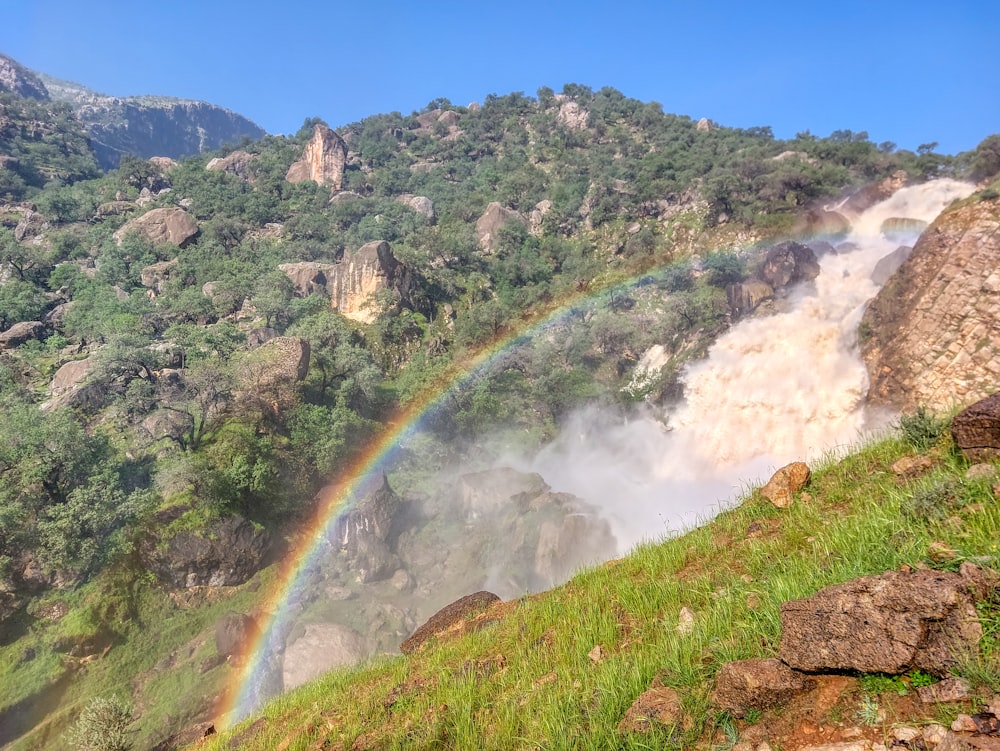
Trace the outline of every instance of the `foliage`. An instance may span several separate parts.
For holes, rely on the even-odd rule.
[[[130,727],[134,720],[133,708],[130,704],[117,697],[105,698],[98,697],[90,701],[68,733],[67,740],[77,751],[126,751],[132,747]]]
[[[918,451],[927,451],[938,442],[948,429],[948,420],[934,416],[926,407],[920,405],[914,413],[901,416],[897,425],[905,441],[914,449]]]

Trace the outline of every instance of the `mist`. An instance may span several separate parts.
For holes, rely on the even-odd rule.
[[[871,278],[877,262],[903,245],[913,245],[920,230],[888,239],[880,232],[885,219],[902,218],[930,223],[951,201],[970,195],[974,186],[947,179],[899,190],[893,196],[858,215],[848,215],[853,230],[843,242],[819,255],[820,274],[813,282],[801,284],[776,303],[776,313],[742,320],[714,343],[705,359],[688,365],[682,375],[684,400],[668,409],[664,417],[648,413],[628,420],[594,409],[573,414],[558,438],[519,468],[540,473],[556,490],[573,493],[598,506],[611,524],[622,553],[641,541],[660,538],[703,522],[734,501],[741,491],[766,480],[774,470],[792,461],[812,461],[838,453],[891,423],[897,415],[867,409],[868,376],[859,354],[857,329],[866,306],[880,288]]]

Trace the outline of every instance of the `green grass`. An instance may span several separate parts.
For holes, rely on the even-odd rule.
[[[727,660],[776,655],[780,636],[779,608],[783,601],[809,595],[827,585],[908,565],[956,566],[965,559],[996,567],[996,532],[1000,525],[1000,507],[988,483],[970,483],[961,478],[966,464],[946,447],[931,454],[935,464],[926,476],[901,485],[889,469],[893,461],[913,450],[903,438],[889,438],[863,447],[841,460],[829,458],[816,468],[806,498],[779,512],[753,492],[708,524],[663,542],[640,545],[625,558],[584,572],[556,590],[507,603],[501,623],[463,638],[437,643],[410,657],[384,658],[370,665],[332,673],[277,700],[265,709],[255,731],[240,739],[240,748],[249,749],[343,747],[387,748],[578,749],[654,748],[712,742],[725,748],[739,732],[732,719],[711,711],[708,696],[714,674]],[[673,737],[667,727],[648,736],[621,735],[616,728],[626,709],[657,678],[680,694],[687,718]],[[980,611],[986,633],[981,656],[959,670],[982,690],[997,690],[1000,607],[985,602]],[[864,722],[877,722],[881,693],[918,686],[926,677],[913,674],[905,677],[862,677]],[[944,510],[914,501],[927,487],[951,487]],[[931,561],[927,552],[932,542],[942,542],[955,551],[954,561]],[[677,631],[678,616],[684,606],[696,614],[690,632]],[[202,748],[226,749],[226,735]],[[595,663],[587,654],[599,644],[603,657]],[[747,536],[751,523],[761,526],[762,535]],[[245,722],[231,732],[247,732]]]

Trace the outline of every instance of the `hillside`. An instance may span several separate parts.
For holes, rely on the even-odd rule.
[[[530,456],[562,433],[582,406],[605,410],[607,433],[619,422],[660,421],[684,393],[683,368],[741,319],[779,312],[818,271],[817,256],[836,253],[854,215],[902,187],[938,176],[965,176],[982,154],[950,156],[887,150],[850,131],[781,141],[766,128],[735,129],[664,112],[661,106],[571,84],[562,90],[488,97],[481,105],[460,108],[440,99],[413,115],[383,114],[334,129],[312,118],[292,138],[273,137],[185,160],[124,158],[117,170],[53,173],[52,150],[72,151],[82,132],[65,106],[8,95],[18,121],[4,147],[26,179],[8,181],[0,223],[0,467],[6,480],[0,490],[0,742],[22,749],[61,748],[62,734],[93,696],[126,694],[140,715],[139,736],[147,746],[206,716],[233,670],[212,635],[231,611],[245,627],[286,572],[273,565],[296,549],[302,527],[363,468],[389,486],[370,507],[358,501],[330,544],[335,556],[314,566],[325,588],[297,602],[296,638],[327,614],[330,599],[351,602],[351,622],[334,633],[365,632],[355,656],[394,650],[441,596],[492,577],[515,593],[552,587],[583,562],[574,544],[586,538],[606,557],[613,548],[591,502],[532,479],[509,493],[518,503],[494,516],[498,501],[468,478],[477,471],[496,471],[499,457]],[[390,604],[352,601],[364,587],[390,594]]]
[[[838,742],[865,749],[921,738],[928,749],[943,741],[959,715],[976,715],[975,728],[995,717],[1000,681],[996,557],[1000,486],[996,463],[971,467],[939,425],[906,418],[903,431],[824,462],[785,508],[778,508],[759,490],[750,490],[717,518],[673,539],[645,544],[625,557],[581,573],[554,590],[472,610],[408,656],[380,659],[370,666],[337,671],[270,704],[263,713],[193,747],[205,749],[562,748],[803,748]],[[887,633],[911,619],[902,589],[925,573],[959,571],[968,576],[987,576],[975,612],[983,634],[977,652],[947,662],[951,669],[934,669],[928,661],[904,662],[902,669],[859,667],[884,663],[892,650]],[[805,673],[737,661],[780,658],[795,666],[792,610],[782,603],[812,596],[826,586],[895,571],[898,601],[864,614],[875,621],[880,610],[892,626],[849,627],[847,662],[824,669],[823,619],[803,645],[810,664]],[[989,748],[994,740],[952,735],[947,742]],[[767,669],[762,677],[733,678],[739,669]],[[837,606],[865,609],[865,595]],[[188,741],[207,732],[204,724],[188,732]],[[233,683],[253,675],[233,669]]]

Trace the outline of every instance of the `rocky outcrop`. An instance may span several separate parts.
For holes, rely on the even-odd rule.
[[[840,209],[853,215],[857,215],[878,203],[887,199],[909,183],[909,177],[905,171],[899,170],[888,177],[878,182],[867,185],[854,193],[841,205]]]
[[[556,118],[558,122],[570,129],[575,130],[583,130],[587,128],[589,119],[589,112],[575,101],[571,99],[566,98],[562,95],[557,95],[557,99],[562,99]]]
[[[952,420],[951,433],[955,443],[965,456],[972,461],[983,462],[1000,460],[1000,392],[971,405],[957,414]]]
[[[518,212],[504,207],[499,202],[490,202],[483,214],[477,221],[475,227],[477,238],[481,248],[486,254],[492,254],[497,250],[499,242],[499,231],[509,222],[516,222],[526,227],[528,223]]]
[[[836,211],[831,211],[823,209],[813,209],[804,213],[797,221],[793,229],[793,235],[813,238],[818,237],[839,238],[847,235],[851,228],[850,221],[842,214]]]
[[[254,350],[254,357],[241,374],[246,387],[260,391],[304,380],[308,373],[310,360],[310,346],[308,340],[300,337],[280,336],[269,339]]]
[[[782,633],[779,654],[782,661],[792,668],[808,672],[847,670],[874,673],[901,674],[913,668],[943,677],[965,655],[976,649],[983,632],[976,613],[973,582],[957,573],[923,570],[906,573],[894,571],[824,588],[811,597],[787,602],[781,606]]]
[[[257,630],[256,621],[250,616],[242,613],[230,612],[225,615],[216,623],[215,632],[215,643],[218,654],[226,658],[238,656],[244,654]]]
[[[901,246],[880,259],[876,264],[871,274],[871,280],[880,287],[884,285],[891,277],[903,264],[912,252],[912,247],[906,246]]]
[[[219,157],[211,159],[206,165],[206,170],[225,172],[234,175],[247,182],[251,181],[251,172],[250,168],[253,159],[253,155],[243,150],[236,150],[224,157]]]
[[[180,208],[157,208],[129,221],[113,234],[114,241],[120,245],[126,235],[131,232],[137,232],[154,245],[168,243],[182,248],[187,246],[197,235],[199,231],[198,223],[192,215]]]
[[[200,586],[231,586],[244,583],[258,570],[269,543],[269,534],[238,515],[231,515],[205,525],[196,531],[188,530],[181,531],[165,540],[155,537],[146,538],[140,545],[139,552],[144,565],[164,582],[179,589]],[[171,509],[161,514],[160,523],[169,523],[171,514],[175,519],[183,510]]]
[[[434,614],[401,644],[400,649],[405,654],[413,653],[429,640],[484,612],[492,604],[500,601],[499,596],[487,591],[480,591],[465,596],[447,605]]]
[[[728,285],[726,291],[731,313],[734,319],[738,319],[750,314],[764,302],[774,297],[774,288],[769,284],[759,279],[752,278],[745,281]]]
[[[51,395],[60,395],[73,389],[83,383],[96,364],[95,358],[90,357],[80,360],[73,360],[65,363],[55,373],[49,387]]]
[[[459,479],[459,492],[462,505],[469,520],[474,520],[484,515],[492,514],[525,500],[533,498],[551,489],[538,473],[523,473],[508,467],[501,467],[462,475]]]
[[[342,186],[344,168],[347,160],[347,145],[339,135],[325,125],[317,124],[314,129],[314,135],[306,146],[301,158],[290,166],[286,174],[286,181],[296,183],[311,180],[320,185],[328,185],[334,190],[339,190]]]
[[[965,404],[993,393],[1000,378],[1000,341],[995,334],[1000,328],[1000,269],[995,261],[1000,255],[1000,201],[971,199],[942,213],[918,239],[911,254],[868,306],[860,328],[863,342],[862,351],[870,376],[869,401],[911,411],[924,404],[945,408],[954,404]]]
[[[330,295],[333,309],[353,320],[364,323],[372,323],[378,313],[371,305],[373,295],[381,289],[393,289],[401,299],[406,299],[409,293],[410,281],[406,268],[396,260],[388,243],[383,241],[374,241],[364,245],[356,251],[346,253],[340,262],[333,267],[332,274],[328,276],[326,287]]]
[[[49,92],[40,78],[34,73],[6,55],[0,54],[0,91],[6,91],[23,97],[46,101],[50,98]]]
[[[330,535],[345,563],[345,568],[356,576],[358,581],[363,583],[388,578],[399,566],[399,561],[393,550],[395,540],[393,523],[400,506],[400,500],[389,485],[384,477],[382,486],[356,507],[340,517]]]

